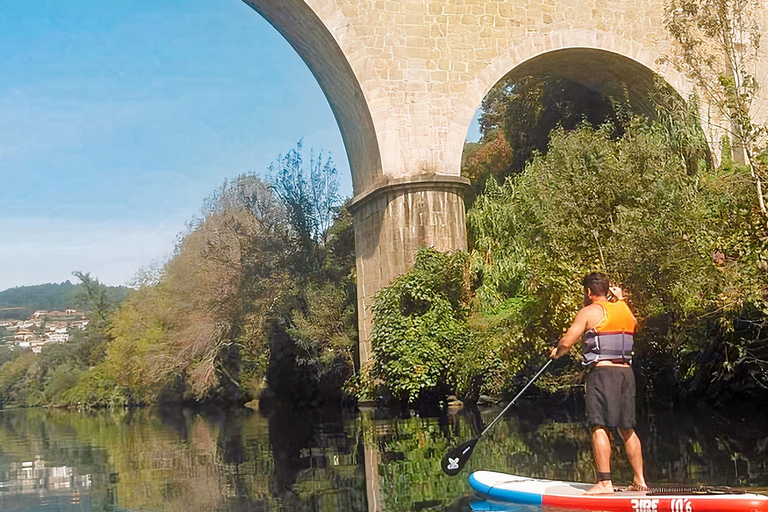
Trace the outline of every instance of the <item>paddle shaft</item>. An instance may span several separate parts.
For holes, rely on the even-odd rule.
[[[545,371],[552,361],[550,358],[545,364],[538,372],[505,407],[501,412],[480,434],[477,438],[478,439],[484,435],[504,414],[516,401],[541,374]]]
[[[446,454],[441,461],[441,469],[451,477],[459,473],[471,456],[475,446],[479,440],[504,414],[528,388],[546,369],[552,361],[551,358],[539,371],[522,389],[491,423],[476,437],[463,443]]]

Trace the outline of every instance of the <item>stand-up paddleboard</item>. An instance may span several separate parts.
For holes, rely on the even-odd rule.
[[[768,512],[768,496],[753,494],[727,488],[716,487],[652,489],[648,491],[620,491],[609,494],[585,494],[594,484],[579,483],[530,478],[488,471],[478,471],[470,474],[469,481],[472,488],[482,496],[491,500],[510,503],[537,505],[574,510],[683,512]]]

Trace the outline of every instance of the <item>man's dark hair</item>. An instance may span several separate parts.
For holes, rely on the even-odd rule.
[[[592,294],[596,296],[607,296],[609,289],[609,279],[607,275],[599,272],[593,272],[586,275],[583,280],[583,286],[591,291]]]

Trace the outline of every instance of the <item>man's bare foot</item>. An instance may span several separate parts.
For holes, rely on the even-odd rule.
[[[611,480],[604,480],[599,482],[594,486],[585,493],[587,494],[609,494],[614,492],[613,486]]]

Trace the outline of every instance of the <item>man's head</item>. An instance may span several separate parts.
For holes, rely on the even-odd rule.
[[[609,292],[609,280],[607,275],[599,272],[593,272],[586,275],[583,280],[583,285],[585,289],[585,303],[590,302],[592,297],[599,297],[601,296],[606,297]]]

